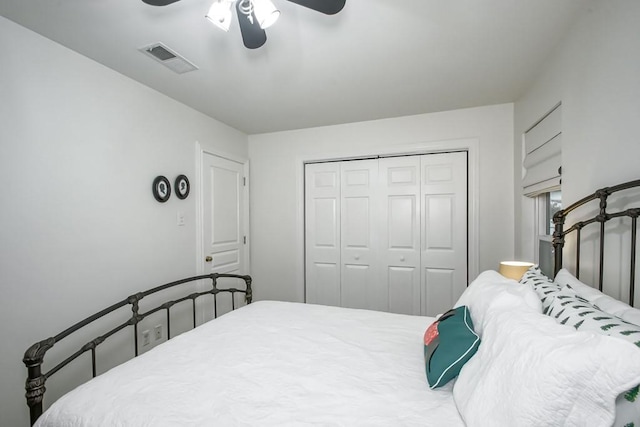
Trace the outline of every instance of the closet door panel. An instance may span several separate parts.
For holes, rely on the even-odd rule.
[[[354,249],[364,248],[371,251],[371,230],[370,226],[371,220],[371,202],[370,197],[356,197],[345,197],[343,201],[343,211],[345,215],[344,221],[345,227],[342,231],[344,244],[345,248]]]
[[[388,221],[385,228],[388,232],[388,245],[389,249],[395,249],[399,250],[404,249],[412,250],[415,249],[415,234],[418,232],[419,222],[416,216],[417,209],[416,207],[417,201],[415,195],[396,195],[398,196],[389,195],[387,198],[387,210],[386,214]]]
[[[388,291],[389,311],[394,313],[409,314],[420,313],[420,288],[416,284],[417,269],[410,267],[389,267],[387,273],[386,281],[389,285]]]
[[[422,303],[426,315],[434,316],[445,312],[453,307],[459,296],[455,296],[454,277],[454,271],[446,269],[426,268],[424,270],[425,284]]]
[[[449,310],[467,286],[467,157],[465,152],[426,155],[421,156],[421,202],[423,214],[421,220],[422,310],[423,314],[432,316]]]
[[[383,158],[379,160],[380,175],[380,213],[379,230],[381,242],[380,247],[380,276],[384,281],[383,286],[386,291],[387,311],[409,314],[420,314],[420,207],[419,203],[420,191],[420,158],[417,156],[403,157]]]
[[[372,275],[370,266],[365,265],[345,264],[342,271],[341,306],[345,307],[365,309],[369,309],[368,296],[370,292],[369,288],[371,285],[370,280]]]
[[[307,272],[307,278],[313,277],[310,282],[315,286],[309,288],[309,278],[307,281],[307,302],[335,306],[340,306],[340,271],[338,263],[329,263],[315,262],[310,266],[311,270]]]
[[[330,305],[340,305],[341,258],[340,251],[340,173],[339,166],[334,163],[320,163],[305,165],[305,240],[306,302]]]
[[[377,214],[378,163],[377,159],[340,162],[341,184],[341,263],[342,267],[341,296],[342,306],[377,310],[384,309],[383,305],[384,294],[380,286],[380,280],[376,271],[378,260],[378,241],[376,228]]]
[[[337,222],[338,202],[337,198],[323,198],[319,197],[314,199],[312,205],[315,227],[314,233],[315,239],[315,246],[318,248],[336,248],[338,244],[338,234],[339,230],[336,226]]]
[[[455,205],[456,201],[454,196],[448,194],[444,195],[424,195],[424,219],[423,234],[424,250],[431,256],[429,261],[431,265],[450,265],[452,252],[454,250],[454,237]]]

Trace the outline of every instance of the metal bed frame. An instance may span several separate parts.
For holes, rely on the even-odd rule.
[[[31,426],[43,412],[43,399],[47,379],[84,353],[90,350],[92,359],[92,375],[96,377],[96,348],[108,338],[129,326],[133,327],[135,356],[138,356],[138,323],[152,314],[165,310],[167,318],[167,339],[170,339],[170,309],[177,303],[192,300],[193,327],[196,328],[196,298],[207,295],[214,295],[214,318],[217,317],[217,294],[222,293],[231,293],[232,309],[235,309],[235,293],[244,293],[246,303],[250,304],[252,300],[251,277],[231,274],[211,274],[187,278],[162,285],[143,292],[137,293],[79,322],[55,336],[33,344],[25,353],[23,360],[28,370],[26,385],[26,397],[30,412]],[[556,213],[553,218],[555,229],[553,234],[554,262],[554,275],[562,268],[565,237],[576,232],[576,278],[580,276],[580,246],[581,232],[584,227],[593,224],[600,224],[599,251],[599,290],[602,292],[604,269],[605,223],[616,218],[631,218],[630,267],[630,284],[629,301],[632,306],[634,299],[636,255],[637,219],[640,215],[640,208],[631,208],[616,212],[608,210],[607,202],[610,195],[621,191],[640,187],[640,179],[622,184],[601,189]],[[131,306],[132,314],[128,320],[83,345],[73,354],[46,372],[42,373],[42,366],[46,353],[59,341],[108,314],[127,305]],[[168,301],[144,312],[140,312],[139,303],[143,298],[161,291],[183,284],[206,279],[211,280],[211,289],[200,292],[191,293],[180,298]],[[564,230],[567,215],[586,204],[596,200],[600,201],[598,214],[588,219],[577,222]],[[246,287],[242,289],[233,288],[217,289],[218,278],[235,278],[244,280]]]
[[[563,250],[565,242],[565,236],[575,232],[576,236],[576,244],[575,275],[578,279],[580,275],[580,258],[581,232],[584,227],[593,224],[600,224],[599,242],[598,281],[598,290],[603,291],[605,243],[605,224],[609,221],[616,218],[631,218],[629,297],[629,305],[634,306],[635,279],[636,269],[637,220],[640,215],[640,208],[631,208],[615,212],[608,210],[607,204],[609,196],[622,191],[640,187],[640,179],[600,189],[556,213],[553,218],[555,229],[552,243],[554,250],[554,276],[563,267]],[[595,216],[576,222],[564,231],[564,226],[567,215],[582,206],[595,200],[599,200],[599,211]]]
[[[132,326],[135,352],[134,357],[138,355],[138,325],[140,321],[157,312],[165,310],[167,322],[167,340],[171,338],[170,325],[171,320],[170,309],[176,304],[187,301],[192,300],[193,327],[196,328],[196,299],[206,295],[213,295],[213,301],[214,319],[218,316],[217,297],[219,293],[231,293],[231,309],[235,310],[235,293],[244,294],[245,302],[250,305],[252,298],[251,277],[247,275],[223,274],[213,274],[196,276],[172,282],[141,292],[136,293],[121,301],[75,324],[57,335],[38,342],[29,347],[25,353],[23,360],[29,373],[26,382],[26,395],[27,403],[30,409],[30,422],[32,426],[43,412],[43,398],[46,390],[45,385],[47,379],[86,352],[91,351],[92,367],[92,376],[96,377],[96,348],[108,338],[127,327]],[[46,353],[58,342],[108,314],[128,305],[131,306],[132,313],[129,319],[101,335],[83,345],[70,356],[46,372],[42,373],[42,367]],[[140,312],[139,304],[142,299],[150,295],[184,284],[207,279],[211,280],[211,288],[205,291],[191,293],[180,298],[165,302],[144,312]],[[218,289],[217,280],[221,278],[234,278],[243,280],[245,284],[245,289],[231,288]]]

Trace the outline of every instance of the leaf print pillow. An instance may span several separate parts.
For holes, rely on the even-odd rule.
[[[543,313],[546,314],[548,310],[554,295],[563,287],[552,281],[545,275],[542,272],[538,265],[534,265],[527,270],[520,280],[519,283],[530,287],[537,293],[542,304]]]
[[[576,330],[585,331],[590,331],[619,338],[634,344],[640,348],[640,327],[599,309],[597,306],[590,303],[585,299],[577,295],[569,288],[565,288],[556,293],[546,314],[553,318],[559,323],[574,327]]]

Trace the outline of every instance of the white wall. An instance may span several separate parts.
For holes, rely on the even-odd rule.
[[[254,278],[256,299],[303,301],[304,285],[301,279],[303,257],[299,249],[302,231],[299,226],[303,186],[299,178],[303,159],[315,157],[335,158],[368,152],[372,154],[386,153],[425,143],[472,138],[479,142],[479,207],[479,270],[495,269],[499,261],[513,257],[513,166],[511,161],[513,154],[513,105],[500,105],[334,126],[249,136],[249,153],[251,161],[251,182],[252,272]]]
[[[0,290],[0,423],[5,426],[28,425],[28,412],[24,398],[25,371],[21,361],[24,350],[33,342],[48,337],[74,322],[136,291],[196,273],[195,203],[198,190],[195,175],[195,143],[242,157],[248,156],[246,135],[199,113],[55,43],[0,17],[0,201]],[[192,181],[191,195],[183,202],[174,196],[165,204],[156,203],[151,194],[151,181],[160,173],[172,180],[179,174],[186,174]],[[176,226],[177,211],[185,212],[186,226]]]
[[[515,105],[514,178],[518,183],[521,176],[521,136],[526,129],[558,102],[562,101],[563,152],[562,157],[562,190],[564,203],[572,203],[598,188],[640,178],[638,163],[640,156],[640,140],[638,136],[638,120],[640,116],[640,45],[640,3],[636,0],[594,1],[588,10],[577,20],[564,41],[560,43],[535,84]],[[515,185],[516,254],[523,259],[533,259],[533,242],[531,224],[532,202],[522,196],[521,186]]]

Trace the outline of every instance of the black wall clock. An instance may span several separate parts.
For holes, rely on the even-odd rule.
[[[153,180],[152,190],[154,197],[157,201],[162,203],[166,202],[169,198],[171,193],[171,187],[169,182],[167,178],[163,176],[158,176]]]
[[[176,178],[174,188],[175,188],[176,196],[180,199],[186,199],[190,191],[190,184],[188,178],[184,175],[180,175]]]

